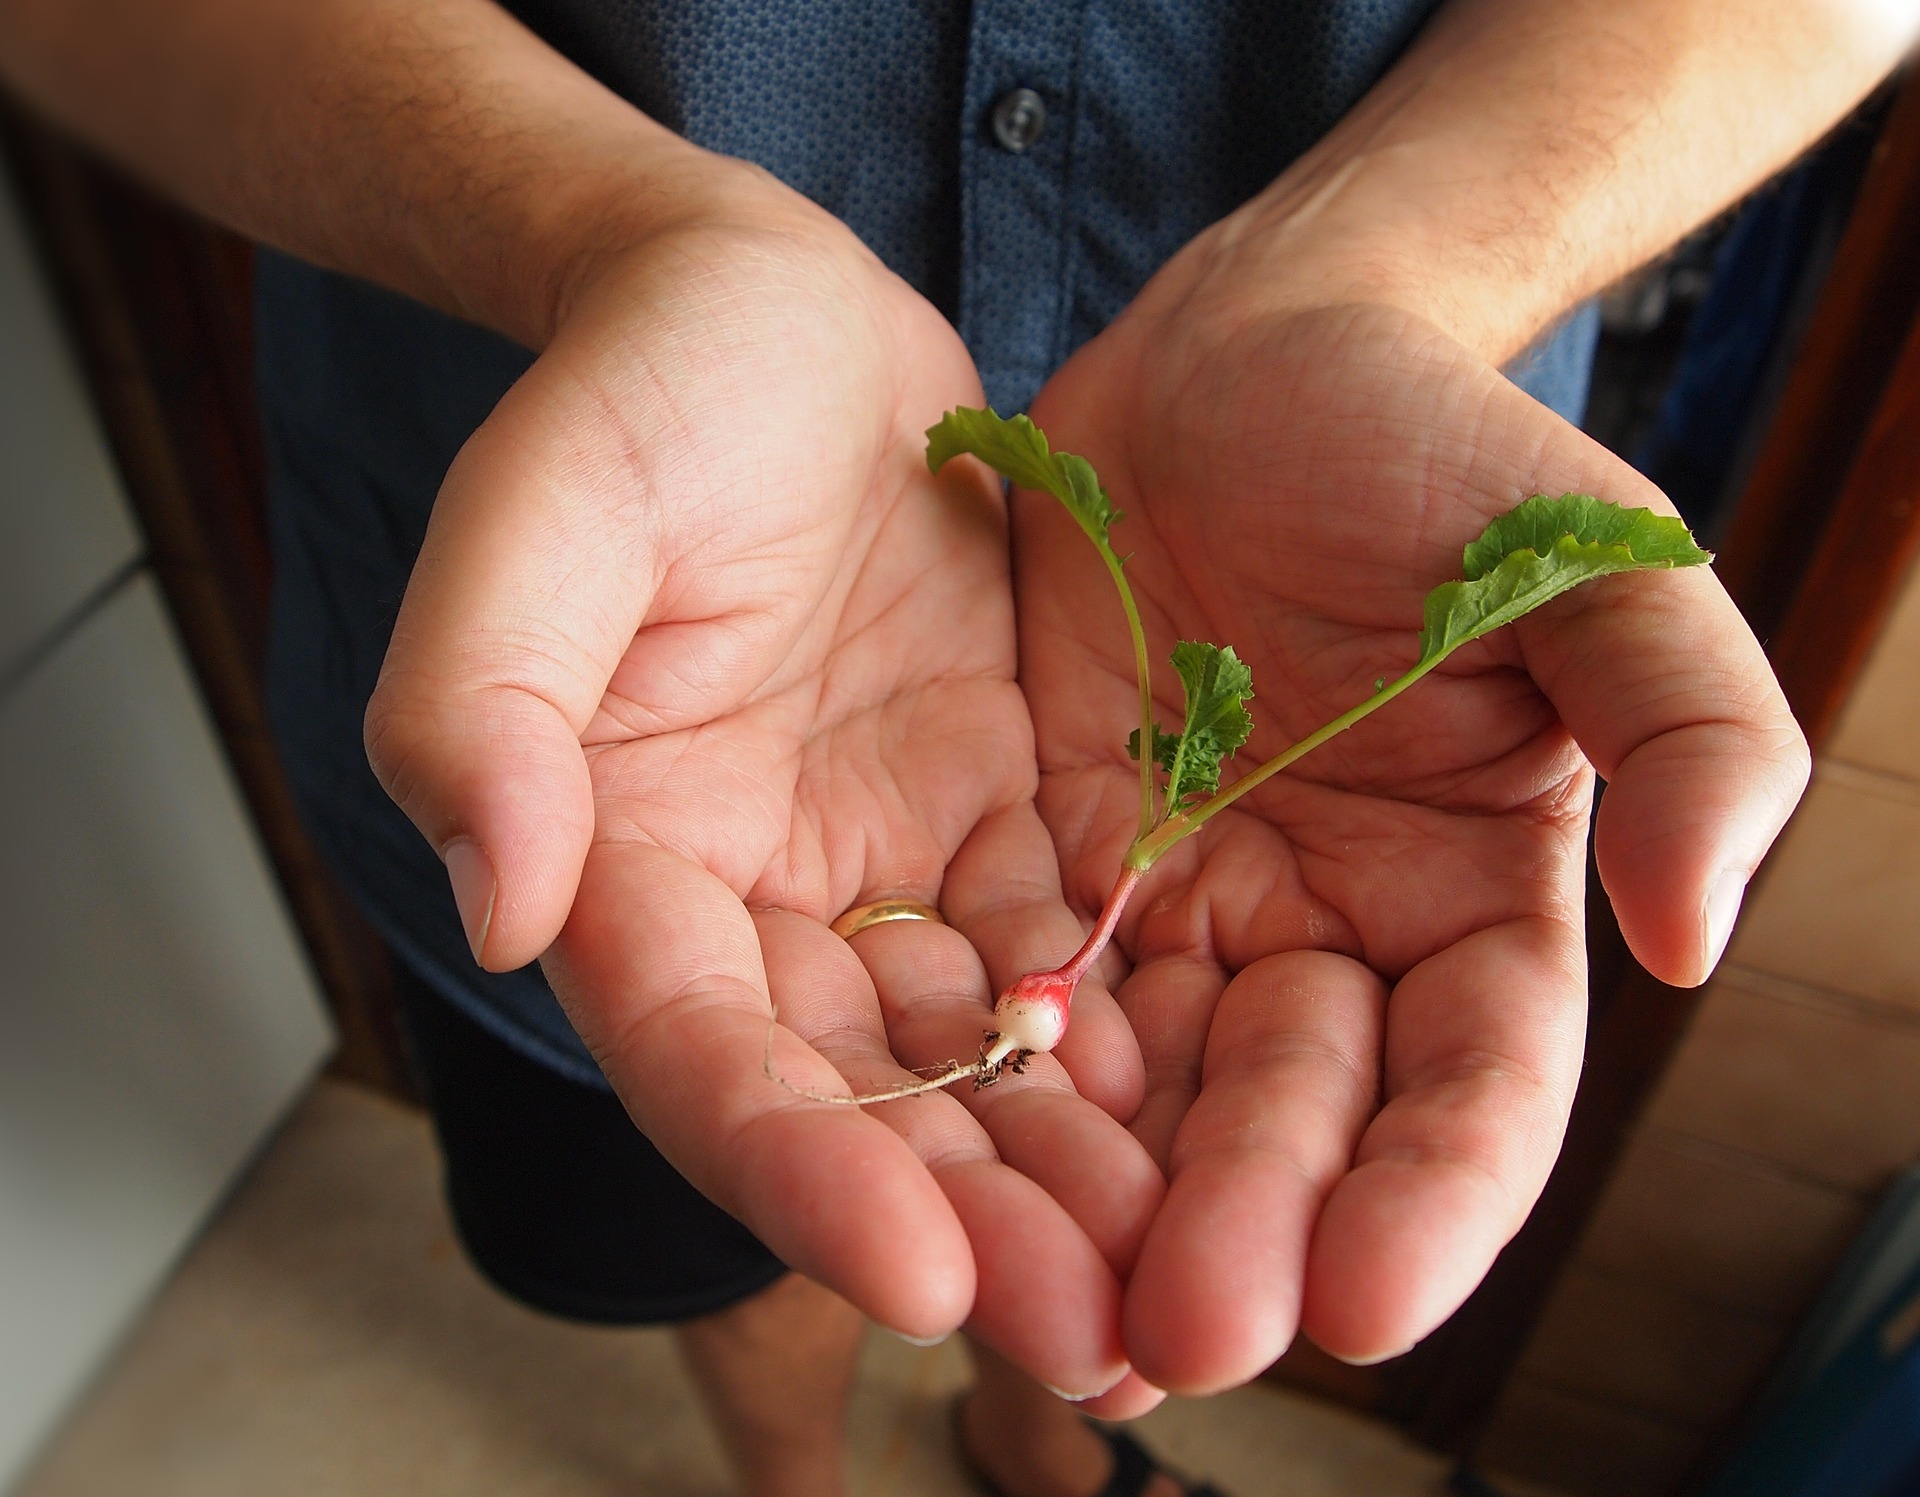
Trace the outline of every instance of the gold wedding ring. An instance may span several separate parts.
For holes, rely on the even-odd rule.
[[[908,899],[895,898],[876,901],[856,906],[846,911],[831,923],[830,929],[843,939],[849,940],[858,933],[874,926],[890,922],[907,920],[945,923],[938,910],[924,903]]]

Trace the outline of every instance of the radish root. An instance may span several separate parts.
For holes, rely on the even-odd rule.
[[[981,1077],[988,1069],[984,1058],[965,1064],[955,1060],[933,1075],[917,1082],[905,1083],[876,1092],[863,1094],[833,1094],[795,1085],[779,1075],[773,1065],[773,1039],[778,1022],[776,1009],[770,1016],[762,1067],[767,1077],[792,1094],[814,1101],[833,1105],[862,1106],[903,1099],[939,1090],[970,1077]],[[989,1084],[985,1079],[976,1085]]]

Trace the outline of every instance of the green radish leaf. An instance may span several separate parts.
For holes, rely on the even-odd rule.
[[[1130,752],[1140,765],[1140,835],[1145,836],[1155,825],[1154,762],[1176,775],[1177,753],[1167,749],[1168,737],[1152,720],[1153,696],[1144,627],[1121,559],[1110,543],[1110,528],[1121,519],[1090,464],[1074,454],[1053,452],[1046,436],[1024,414],[1005,419],[991,410],[960,407],[948,412],[927,433],[927,463],[936,474],[954,457],[965,453],[978,457],[1016,485],[1050,492],[1061,502],[1094,545],[1115,586],[1126,619],[1140,699],[1140,724],[1130,738]],[[1141,760],[1143,734],[1150,740],[1148,760]]]
[[[1481,536],[1464,549],[1463,578],[1432,589],[1425,602],[1420,663],[1433,662],[1465,643],[1511,622],[1581,583],[1613,573],[1697,565],[1711,561],[1711,554],[1698,547],[1682,521],[1645,510],[1630,509],[1589,496],[1568,494],[1555,498],[1536,496],[1491,522]]]
[[[1122,517],[1113,507],[1090,464],[1076,455],[1051,451],[1047,438],[1023,413],[1006,420],[992,411],[958,407],[927,431],[927,463],[935,474],[955,455],[968,453],[980,458],[1017,486],[1052,492],[1103,551],[1109,551],[1109,528]]]
[[[1623,545],[1631,552],[1638,567],[1698,565],[1712,560],[1711,554],[1698,547],[1686,525],[1679,519],[1578,494],[1555,496],[1536,495],[1490,522],[1483,533],[1463,550],[1462,576],[1469,581],[1478,580],[1523,546],[1544,558],[1562,536],[1570,536],[1582,544]]]
[[[1152,725],[1153,740],[1152,759],[1163,769],[1171,772],[1180,741],[1180,735],[1167,733],[1157,722]],[[1140,755],[1140,729],[1135,729],[1130,733],[1127,744],[1128,758],[1138,763]]]
[[[1178,642],[1171,661],[1185,688],[1185,721],[1170,756],[1164,757],[1166,737],[1156,728],[1155,757],[1168,772],[1167,806],[1177,807],[1194,794],[1210,795],[1218,789],[1221,764],[1245,743],[1254,725],[1244,704],[1254,696],[1251,672],[1231,648],[1193,641]],[[1137,758],[1137,732],[1133,749]]]

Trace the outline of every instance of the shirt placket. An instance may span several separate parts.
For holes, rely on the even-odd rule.
[[[1047,375],[1060,342],[1070,224],[1069,170],[1076,105],[1078,51],[1085,1],[975,0],[968,51],[961,131],[962,247],[958,328],[973,354],[991,404],[1004,412],[1025,409]]]

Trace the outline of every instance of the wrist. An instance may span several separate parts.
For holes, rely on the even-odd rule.
[[[1232,327],[1345,304],[1395,308],[1437,328],[1490,364],[1503,364],[1590,290],[1564,256],[1553,251],[1551,231],[1485,233],[1458,207],[1458,194],[1472,194],[1472,182],[1451,184],[1444,194],[1430,190],[1442,163],[1422,151],[1401,148],[1325,163],[1306,161],[1192,242],[1167,269],[1184,316],[1204,308]]]
[[[465,314],[536,350],[544,349],[594,286],[651,246],[692,225],[747,216],[757,204],[787,190],[748,164],[703,150],[649,123],[635,138],[571,161],[558,180],[534,185],[525,205],[512,211],[499,255],[465,286],[453,279],[470,269],[470,262],[449,269],[450,296]]]
[[[1253,308],[1283,311],[1358,302],[1389,305],[1435,325],[1491,364],[1505,363],[1554,320],[1736,199],[1805,148],[1860,98],[1911,42],[1912,22],[1866,0],[1809,0],[1749,9],[1700,0],[1449,0],[1375,89],[1268,188],[1195,243],[1215,294]]]
[[[557,238],[558,250],[546,259],[552,271],[540,286],[534,347],[543,347],[576,315],[595,316],[603,305],[629,303],[638,286],[658,295],[663,273],[673,278],[716,268],[713,259],[762,255],[770,268],[773,263],[879,267],[851,230],[795,190],[752,163],[706,151],[673,137],[674,155],[655,162],[642,184],[630,182],[585,204]]]

